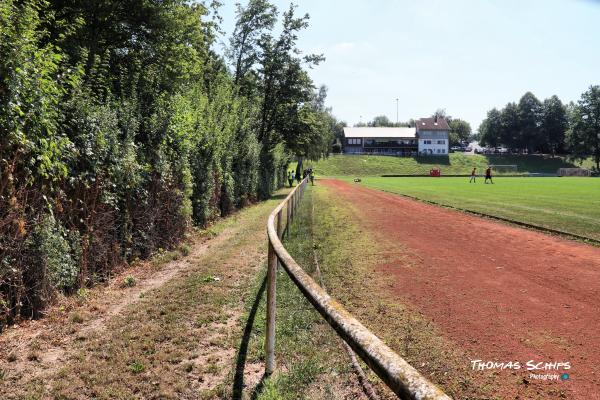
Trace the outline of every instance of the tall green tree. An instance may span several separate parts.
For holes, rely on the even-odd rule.
[[[567,143],[570,150],[574,156],[581,159],[592,156],[595,164],[596,170],[600,172],[600,86],[594,85],[582,94],[581,98],[573,108],[570,117],[570,121],[571,125],[567,135]]]
[[[496,147],[500,143],[499,140],[502,129],[502,115],[500,111],[495,108],[491,109],[493,110],[488,111],[487,115],[480,125],[479,130],[479,141],[481,145]]]
[[[449,135],[451,145],[457,145],[463,142],[467,142],[471,135],[471,128],[470,124],[466,121],[459,119],[452,119],[449,123],[450,128]]]
[[[540,149],[541,139],[542,103],[530,92],[526,92],[521,98],[518,103],[519,129],[519,133],[516,145],[521,148],[526,148],[530,153]]]
[[[566,108],[557,96],[555,95],[543,102],[542,112],[541,135],[545,145],[545,150],[547,150],[553,154],[564,152],[565,142],[565,135],[568,128],[568,122]]]
[[[249,95],[255,94],[258,76],[254,68],[264,56],[262,52],[264,44],[272,40],[271,33],[277,20],[277,8],[266,0],[250,0],[245,7],[237,3],[236,15],[237,19],[234,31],[231,37],[227,55],[233,66],[234,72],[234,84],[241,89],[244,94]]]
[[[521,139],[522,131],[518,105],[513,102],[509,102],[501,111],[501,125],[498,134],[498,140],[499,144],[503,145],[510,149],[522,149],[523,147]]]

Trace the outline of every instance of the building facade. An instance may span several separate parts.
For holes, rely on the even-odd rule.
[[[419,154],[424,155],[447,155],[449,152],[449,126],[446,120],[442,118],[432,117],[434,118],[422,118],[416,122],[416,127],[418,139]]]
[[[352,154],[361,154],[366,153],[396,155],[416,155],[418,152],[418,141],[415,128],[362,127],[357,128],[344,128],[345,139],[344,148],[345,153]]]
[[[449,127],[447,122],[440,118],[425,118],[418,120],[415,127],[344,127],[344,152],[348,154],[377,154],[406,156],[429,155],[447,155],[449,151]]]

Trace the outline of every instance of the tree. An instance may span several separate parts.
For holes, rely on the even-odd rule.
[[[521,130],[518,106],[515,102],[510,102],[501,110],[500,125],[500,129],[498,133],[498,143],[505,146],[510,149],[522,149],[522,145],[520,141]]]
[[[542,137],[547,148],[554,155],[563,152],[565,143],[565,134],[568,128],[568,121],[565,107],[557,96],[555,95],[543,102],[542,112],[542,123],[541,125]]]
[[[517,143],[518,147],[527,149],[530,153],[540,148],[541,138],[542,103],[530,92],[526,92],[521,98],[518,104],[519,128]]]
[[[496,147],[499,143],[499,139],[501,134],[502,126],[501,116],[501,112],[495,108],[491,109],[493,110],[488,111],[487,116],[482,122],[479,128],[479,141],[481,145],[488,146]]]
[[[235,28],[230,40],[230,44],[227,55],[234,67],[234,84],[242,89],[245,94],[251,94],[255,83],[253,78],[256,78],[253,69],[263,56],[262,51],[262,44],[270,40],[270,31],[272,30],[277,19],[277,10],[275,6],[271,4],[266,0],[250,0],[247,6],[243,7],[241,4],[237,4],[237,20]]]
[[[567,142],[569,149],[576,158],[583,159],[591,155],[594,159],[596,170],[600,172],[600,86],[594,85],[582,94],[581,98],[573,108],[570,117],[570,128],[567,135]]]
[[[450,130],[449,132],[450,142],[451,145],[457,145],[463,142],[467,142],[469,140],[471,133],[471,128],[470,124],[466,121],[459,119],[454,119],[449,122]]]
[[[372,121],[368,123],[368,126],[375,127],[392,127],[396,125],[391,121],[390,121],[388,117],[384,115],[379,115],[381,116],[376,116]]]
[[[342,144],[345,137],[344,133],[344,129],[347,125],[348,124],[344,121],[337,121],[337,119],[335,119],[334,124],[332,128],[334,135],[334,140],[338,140]]]
[[[451,116],[447,114],[445,109],[439,108],[441,109],[438,109],[433,113],[432,118],[442,118],[449,122],[453,119],[452,118]]]
[[[281,156],[281,165],[274,167],[275,151],[279,144],[283,144],[282,153],[299,155],[320,153],[314,149],[305,146],[321,146],[317,136],[324,132],[316,125],[312,125],[316,129],[306,129],[309,119],[308,109],[303,105],[314,100],[314,85],[303,66],[311,67],[320,63],[324,59],[322,55],[309,54],[302,57],[302,52],[297,47],[298,33],[308,27],[309,14],[299,17],[295,17],[295,6],[291,4],[289,9],[283,14],[282,31],[277,39],[267,35],[261,42],[261,50],[262,56],[256,72],[260,79],[259,90],[259,100],[260,108],[258,120],[258,138],[261,143],[261,179],[260,196],[265,199],[272,193],[275,183],[285,180],[286,161]],[[275,172],[278,178],[277,182],[269,179]]]

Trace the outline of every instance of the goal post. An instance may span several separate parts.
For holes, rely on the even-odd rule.
[[[514,174],[518,173],[518,166],[515,164],[507,164],[503,165],[497,164],[490,164],[490,168],[496,173],[501,174]]]
[[[559,168],[557,172],[557,175],[561,177],[564,176],[570,176],[587,177],[591,176],[591,170],[582,168]]]

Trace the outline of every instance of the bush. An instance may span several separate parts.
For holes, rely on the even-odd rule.
[[[68,291],[75,287],[79,273],[78,258],[79,249],[76,235],[72,235],[73,244],[76,249],[75,252],[71,246],[68,233],[56,220],[52,215],[46,215],[42,220],[35,228],[29,242],[32,253],[36,253],[37,263],[32,264],[34,269],[38,269],[38,271],[33,271],[34,274],[46,278],[52,288],[64,291]]]
[[[136,285],[136,281],[134,277],[132,276],[128,276],[124,278],[122,283],[121,286],[124,287],[133,287]]]

